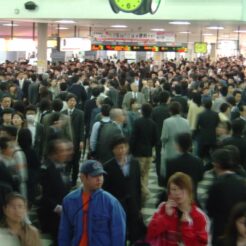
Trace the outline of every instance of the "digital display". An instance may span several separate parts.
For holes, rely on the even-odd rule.
[[[104,50],[109,51],[137,51],[156,52],[177,52],[181,53],[186,52],[189,50],[185,47],[179,47],[163,46],[159,47],[161,46],[137,46],[119,45],[92,45],[91,50],[94,51]]]

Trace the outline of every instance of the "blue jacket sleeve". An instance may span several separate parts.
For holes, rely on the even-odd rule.
[[[59,228],[58,241],[58,245],[61,246],[66,246],[71,245],[72,237],[72,226],[69,219],[68,214],[66,203],[67,202],[63,201],[63,208],[60,223]]]
[[[113,204],[111,222],[111,237],[112,246],[125,246],[126,236],[126,216],[124,211],[122,207],[118,201],[116,199]]]

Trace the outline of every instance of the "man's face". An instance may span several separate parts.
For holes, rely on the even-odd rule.
[[[71,109],[75,107],[77,103],[75,98],[70,98],[67,102],[68,107]]]
[[[4,97],[2,100],[1,104],[4,109],[6,108],[10,108],[11,104],[11,98],[9,97]]]
[[[95,191],[96,190],[101,188],[103,184],[104,180],[104,176],[102,174],[94,177],[93,176],[81,174],[80,179],[81,177],[81,180],[84,185],[85,189],[91,192]]]
[[[114,147],[113,149],[113,153],[116,159],[121,159],[125,158],[128,153],[129,146],[127,145],[129,144],[123,143],[121,144],[120,144]]]
[[[69,158],[69,156],[70,152],[69,154],[67,143],[63,142],[64,143],[59,143],[56,148],[56,152],[54,156],[55,161],[60,162],[58,163],[63,163],[67,161]]]
[[[133,92],[137,92],[138,91],[138,87],[136,83],[132,83],[131,85],[131,89]]]
[[[235,99],[236,103],[239,103],[241,100],[241,95],[242,94],[238,93],[235,95]]]
[[[10,113],[4,113],[3,116],[3,122],[6,124],[11,124],[12,116],[12,114]]]

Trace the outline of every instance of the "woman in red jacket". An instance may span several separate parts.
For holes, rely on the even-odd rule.
[[[169,178],[167,187],[168,191],[168,201],[160,205],[158,211],[154,215],[148,227],[147,240],[151,246],[203,246],[208,245],[208,221],[206,215],[193,203],[193,190],[191,177],[181,172],[177,172]]]

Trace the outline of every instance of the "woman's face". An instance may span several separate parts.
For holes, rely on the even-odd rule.
[[[4,213],[7,219],[13,222],[18,223],[23,221],[26,215],[26,206],[25,202],[21,199],[20,198],[16,198],[12,200],[11,200],[4,209]]]
[[[236,223],[237,233],[238,231],[238,236],[241,237],[246,238],[246,227],[245,223],[246,221],[245,217],[241,217],[237,219],[235,223]]]
[[[12,119],[12,122],[14,126],[20,127],[22,125],[23,121],[21,117],[17,114],[15,114]]]
[[[181,205],[185,203],[189,202],[189,196],[187,190],[183,189],[182,189],[176,185],[172,183],[170,185],[170,189],[169,194],[170,198],[175,201],[178,205]]]

